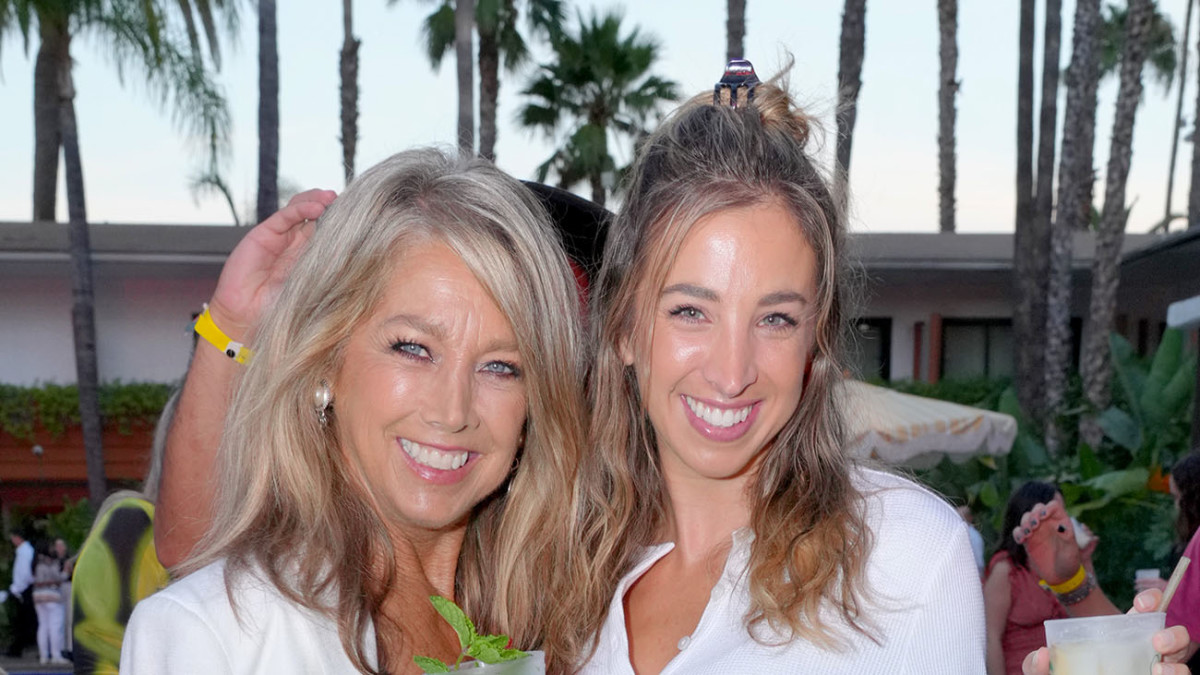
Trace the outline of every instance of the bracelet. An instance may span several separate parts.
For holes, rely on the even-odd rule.
[[[1056,593],[1056,598],[1061,605],[1066,606],[1074,605],[1080,602],[1090,595],[1093,589],[1098,586],[1092,574],[1086,572],[1084,581],[1075,589],[1066,593],[1060,594]]]
[[[1082,564],[1076,572],[1070,579],[1059,584],[1051,584],[1044,582],[1051,591],[1057,595],[1069,594],[1085,582],[1087,575],[1086,570]]]
[[[204,303],[202,312],[197,318],[193,326],[194,332],[239,364],[246,364],[253,357],[253,352],[241,343],[231,339],[216,325],[211,316],[208,304]]]

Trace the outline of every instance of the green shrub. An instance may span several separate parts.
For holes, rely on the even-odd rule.
[[[28,387],[0,384],[0,432],[5,432],[19,439],[33,441],[35,429],[40,427],[56,437],[80,423],[77,386],[73,385],[44,384]],[[105,426],[114,428],[124,434],[130,434],[135,427],[153,428],[175,385],[160,383],[125,383],[114,381],[101,385],[98,393],[101,415]]]

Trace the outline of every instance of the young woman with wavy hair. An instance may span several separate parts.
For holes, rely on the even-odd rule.
[[[578,534],[592,557],[575,560],[579,591],[565,608],[596,633],[577,650],[591,653],[582,673],[692,673],[983,672],[984,654],[982,601],[965,525],[948,504],[903,478],[854,465],[842,454],[846,433],[838,401],[847,295],[844,217],[808,148],[811,120],[791,101],[784,84],[735,81],[716,99],[708,92],[683,105],[641,146],[622,209],[608,235],[603,268],[593,288],[594,367],[589,378],[593,441],[581,465]]]
[[[552,673],[576,661],[546,627],[550,589],[567,556],[567,524],[546,514],[567,513],[582,433],[582,357],[577,298],[572,274],[544,211],[529,189],[484,161],[423,149],[399,153],[357,177],[321,216],[309,241],[297,243],[294,268],[278,274],[287,257],[234,252],[217,289],[223,326],[254,325],[253,356],[228,405],[207,532],[176,571],[184,578],[137,605],[122,650],[121,672],[417,672],[414,654],[454,661],[460,652],[456,635],[434,612],[428,596],[437,593],[459,602],[483,633],[507,633],[516,647],[544,649]],[[173,434],[226,404],[211,394],[226,355],[204,343],[191,368]],[[238,245],[284,250],[296,208]],[[284,277],[276,298],[257,306],[245,300],[257,280]],[[240,302],[251,309],[235,321],[225,308]],[[187,478],[168,465],[167,473],[185,485]]]

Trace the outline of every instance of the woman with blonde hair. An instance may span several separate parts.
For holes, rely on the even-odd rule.
[[[122,672],[413,672],[415,654],[454,661],[459,653],[457,636],[434,613],[428,598],[437,593],[459,602],[483,632],[508,634],[516,647],[545,649],[552,672],[576,657],[545,636],[552,572],[563,565],[566,524],[545,515],[567,510],[582,431],[578,306],[570,270],[540,205],[529,191],[485,161],[422,150],[399,153],[359,176],[323,214],[274,300],[265,301],[248,348],[223,339],[216,350],[202,343],[184,388],[177,420],[223,408],[224,400],[203,402],[203,393],[227,379],[201,368],[200,358],[250,362],[230,402],[218,459],[210,528],[179,568],[185,578],[137,606],[122,651]],[[276,275],[278,262],[244,249],[231,255],[215,298],[222,307],[201,317],[200,333],[212,341],[212,325],[237,330],[245,326],[226,309],[254,289],[247,279]],[[269,230],[238,245],[287,247],[281,219],[258,226]]]
[[[583,673],[982,673],[985,665],[982,600],[965,524],[945,502],[901,477],[852,465],[841,452],[846,436],[836,393],[843,374],[840,347],[847,309],[843,214],[808,148],[810,119],[791,102],[784,84],[759,83],[748,62],[732,62],[715,93],[705,93],[680,108],[641,146],[624,205],[609,234],[603,267],[594,289],[595,366],[590,378],[593,446],[581,465],[582,506],[576,528],[594,557],[576,561],[580,591],[567,608],[597,633],[579,647],[590,654]]]

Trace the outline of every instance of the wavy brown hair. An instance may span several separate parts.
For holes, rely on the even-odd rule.
[[[602,270],[593,288],[594,365],[588,384],[592,414],[590,451],[581,462],[577,532],[592,558],[574,560],[579,581],[569,611],[582,621],[580,651],[591,653],[587,639],[603,625],[614,590],[640,549],[657,541],[666,517],[668,495],[659,464],[654,432],[639,396],[635,367],[622,361],[622,343],[643,354],[653,329],[653,305],[684,237],[700,218],[729,209],[774,202],[788,210],[817,258],[816,335],[807,382],[798,407],[771,444],[747,490],[753,531],[748,577],[751,599],[747,628],[755,637],[764,625],[784,639],[805,639],[833,649],[843,644],[838,630],[822,621],[821,612],[831,608],[853,630],[868,631],[863,615],[865,561],[871,538],[863,520],[862,501],[842,452],[845,430],[835,397],[835,385],[843,376],[838,354],[844,330],[847,277],[843,262],[844,218],[819,167],[807,151],[810,119],[792,103],[784,84],[759,84],[753,104],[736,108],[712,105],[712,93],[702,94],[680,108],[642,146],[629,183],[625,204],[608,237]]]
[[[476,507],[466,533],[456,572],[455,597],[483,632],[506,633],[519,648],[545,648],[550,668],[561,671],[578,657],[545,629],[555,573],[565,569],[567,522],[547,515],[567,513],[583,433],[581,332],[577,296],[565,255],[541,205],[528,189],[487,162],[432,150],[415,150],[394,155],[356,178],[320,219],[311,241],[256,333],[255,356],[232,402],[219,456],[220,478],[213,527],[185,572],[224,557],[231,599],[234,579],[258,568],[288,600],[328,616],[337,623],[343,647],[356,668],[365,673],[393,672],[412,665],[388,663],[386,647],[405,640],[404,626],[382,620],[381,606],[398,577],[393,543],[382,518],[338,445],[336,404],[327,429],[319,423],[310,403],[317,384],[339,370],[351,332],[373,311],[396,264],[397,253],[413,243],[432,240],[446,244],[461,257],[512,324],[520,352],[528,407],[521,460],[509,483]],[[371,624],[377,628],[378,664],[372,669],[363,637]]]

